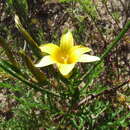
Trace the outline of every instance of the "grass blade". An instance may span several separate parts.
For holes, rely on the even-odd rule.
[[[30,58],[26,55],[24,51],[20,51],[20,53],[26,65],[31,72],[39,83],[43,83],[45,81],[46,77],[44,73],[38,68],[34,67],[34,66]]]
[[[103,54],[102,53],[101,60],[99,61],[90,68],[88,72],[84,74],[81,78],[81,80],[84,80],[83,83],[85,80],[86,79],[87,79],[86,83],[82,89],[79,91],[82,93],[84,89],[88,87],[88,86],[92,80],[93,79],[96,77],[90,76],[94,73],[95,69],[97,69],[98,68],[104,59],[111,51],[115,46],[117,46],[122,37],[123,37],[130,27],[130,20],[124,27],[120,33],[119,32],[118,36],[116,36],[115,40],[111,43],[110,43]],[[82,82],[81,83],[82,85]]]
[[[20,75],[15,72],[10,68],[6,66],[3,65],[2,61],[0,61],[0,68],[1,68],[6,72],[10,74],[21,81],[28,86],[36,90],[37,91],[39,91],[43,93],[44,95],[45,93],[50,94],[54,96],[59,96],[59,94],[52,92],[49,90],[43,89],[38,86],[36,86],[38,85],[30,82],[24,77]]]
[[[15,16],[15,22],[16,26],[18,29],[23,35],[28,42],[32,49],[35,55],[39,58],[43,57],[42,56],[41,50],[39,49],[38,45],[33,39],[30,35],[25,29],[21,23],[19,18],[16,14]]]

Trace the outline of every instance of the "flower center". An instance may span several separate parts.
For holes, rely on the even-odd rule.
[[[69,55],[65,54],[67,55],[63,55],[59,56],[59,61],[64,64],[69,64]]]
[[[74,61],[73,57],[72,57],[70,52],[69,51],[65,51],[60,49],[61,50],[59,50],[56,52],[55,53],[53,56],[54,59],[58,62],[62,64],[70,64],[74,63]]]

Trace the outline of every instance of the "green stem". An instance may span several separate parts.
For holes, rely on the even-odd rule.
[[[50,94],[54,96],[59,96],[59,95],[55,93],[48,90],[42,89],[38,86],[29,82],[25,79],[23,79],[25,78],[17,74],[11,70],[7,67],[3,65],[2,66],[2,62],[0,62],[0,67],[5,71],[13,76],[21,81],[25,84],[35,89],[36,90],[41,92],[44,93]]]
[[[108,55],[115,46],[117,46],[122,37],[123,37],[130,27],[130,20],[124,27],[120,33],[119,32],[118,36],[116,36],[115,40],[111,43],[110,43],[103,54],[102,53],[101,60],[92,66],[87,73],[86,73],[81,77],[81,81],[82,80],[88,79],[86,78],[93,73],[96,68],[98,68],[98,67],[105,58],[107,55],[108,57]],[[86,88],[87,88],[90,82],[89,80],[88,82],[86,82],[85,86],[79,91],[81,92]],[[81,84],[85,81],[83,81],[79,84]],[[94,79],[93,77],[92,79]]]

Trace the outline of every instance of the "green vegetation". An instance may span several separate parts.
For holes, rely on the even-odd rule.
[[[0,3],[0,56],[0,130],[40,130],[44,129],[51,130],[59,130],[63,129],[72,130],[117,130],[121,128],[128,129],[130,122],[130,98],[129,75],[129,31],[130,27],[129,14],[130,7],[125,3],[120,2],[114,6],[114,2],[112,3],[107,0],[92,1],[90,0],[8,0]],[[73,34],[76,44],[86,46],[92,49],[91,54],[100,57],[100,61],[92,63],[78,63],[73,70],[72,75],[68,78],[63,77],[55,66],[48,66],[41,68],[37,68],[34,66],[45,54],[40,50],[39,45],[46,43],[59,43],[60,38],[63,33],[67,32],[67,30],[71,30]]]

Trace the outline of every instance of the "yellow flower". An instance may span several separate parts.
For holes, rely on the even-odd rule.
[[[71,72],[77,62],[91,62],[100,60],[100,58],[96,56],[91,56],[87,54],[83,54],[90,51],[91,51],[91,49],[87,47],[79,45],[75,45],[74,47],[74,42],[72,33],[69,30],[66,34],[62,35],[60,42],[60,46],[56,46],[58,45],[52,43],[44,44],[40,46],[41,51],[46,53],[49,54],[45,56],[39,61],[40,62],[34,65],[37,67],[42,67],[47,66],[52,64],[56,64],[61,74],[65,77]]]

